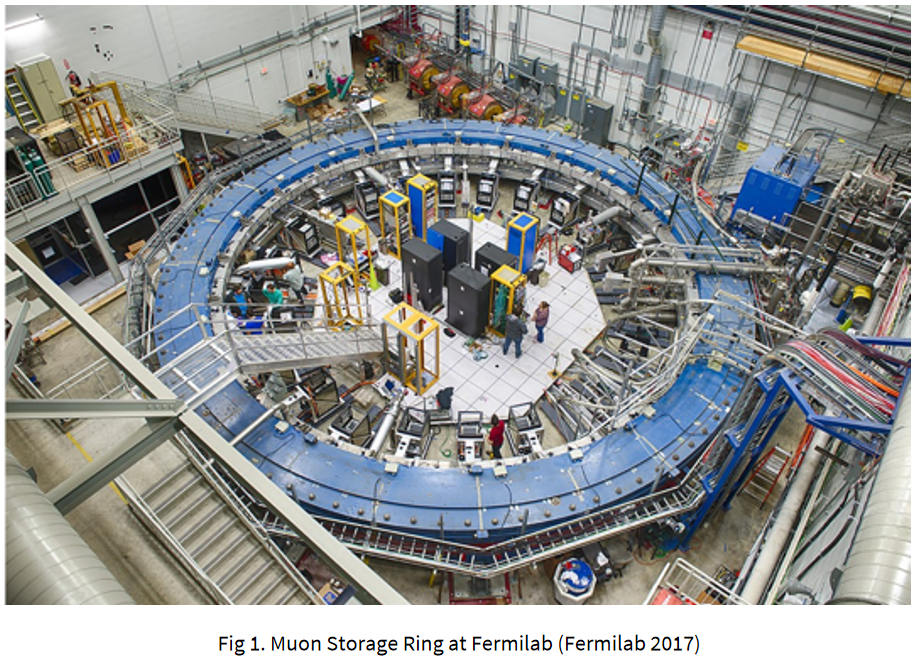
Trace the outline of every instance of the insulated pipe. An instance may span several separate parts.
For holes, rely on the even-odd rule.
[[[897,407],[898,413],[889,436],[872,491],[867,501],[860,525],[853,540],[848,560],[840,576],[836,592],[829,604],[894,604],[909,605],[911,601],[911,516],[912,461],[910,388],[908,385],[900,397]]]
[[[784,548],[792,534],[792,530],[805,499],[809,488],[818,470],[822,458],[821,450],[825,448],[829,440],[829,434],[817,430],[812,438],[803,461],[791,483],[759,554],[740,594],[750,604],[760,603],[772,574],[783,555]]]
[[[667,5],[654,5],[652,11],[647,30],[647,40],[652,49],[648,70],[644,81],[642,97],[639,110],[639,117],[645,121],[648,117],[656,96],[661,77],[663,56],[664,52],[661,41],[661,32],[664,26],[667,9]]]
[[[372,456],[376,455],[382,447],[388,435],[394,426],[403,400],[406,396],[406,392],[397,394],[382,420],[373,438],[367,451],[367,455]]]
[[[389,188],[389,181],[388,177],[373,167],[368,166],[363,169],[364,173],[374,180],[378,184],[386,188]]]
[[[366,117],[364,112],[357,110],[358,115],[367,129],[370,133],[372,137],[373,141],[375,145],[375,152],[379,153],[380,149],[379,140],[377,133],[373,126],[371,125]]]
[[[630,266],[630,271],[643,267],[658,267],[673,268],[714,273],[728,273],[733,274],[750,273],[781,274],[785,270],[781,267],[755,263],[721,262],[645,257],[634,260]]]
[[[8,605],[96,604],[134,604],[133,600],[98,557],[83,540],[37,485],[8,449],[6,455],[6,601]]]
[[[596,226],[599,226],[608,221],[615,219],[624,212],[624,207],[617,205],[615,205],[601,212],[591,219],[592,223]]]

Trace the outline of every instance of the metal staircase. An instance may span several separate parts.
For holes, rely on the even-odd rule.
[[[255,519],[232,493],[222,480],[209,469],[209,464],[198,454],[171,472],[145,492],[139,494],[128,485],[123,485],[132,509],[138,517],[162,542],[215,602],[223,604],[268,605],[290,605],[322,603],[318,594],[282,553]]]
[[[304,322],[293,326],[259,329],[259,334],[248,334],[234,327],[215,336],[204,339],[155,372],[157,377],[191,408],[196,408],[242,374],[268,373],[281,369],[294,369],[321,366],[353,360],[375,358],[383,352],[383,343],[380,331],[372,325],[356,326],[344,331],[325,326],[312,327]]]
[[[290,332],[274,331],[258,335],[229,331],[229,340],[241,371],[246,374],[271,372],[279,368],[303,368],[338,363],[356,359],[366,359],[376,357],[384,351],[381,332],[372,326],[358,326],[345,331],[339,331],[332,328],[313,328],[300,324]]]
[[[9,102],[23,130],[27,132],[41,126],[41,121],[28,96],[21,84],[14,69],[7,71],[5,81],[6,94]]]

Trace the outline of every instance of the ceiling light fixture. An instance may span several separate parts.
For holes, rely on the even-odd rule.
[[[32,17],[10,24],[5,26],[5,30],[7,31],[11,30],[31,24],[39,21],[43,21],[45,19],[41,15],[36,13],[34,17]]]

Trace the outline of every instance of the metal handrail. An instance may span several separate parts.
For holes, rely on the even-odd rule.
[[[96,73],[97,78],[116,81],[125,97],[131,99],[140,94],[169,108],[175,113],[176,119],[204,125],[247,132],[261,133],[265,125],[279,121],[280,117],[263,112],[254,105],[201,94],[185,90],[177,90],[169,83],[157,84],[144,80],[107,72]]]
[[[147,116],[135,121],[134,126],[126,128],[114,136],[95,144],[90,144],[68,155],[45,163],[34,170],[6,180],[6,209],[8,213],[20,212],[61,194],[73,202],[83,195],[78,190],[86,184],[107,176],[110,182],[115,182],[112,171],[180,141],[180,133],[172,113],[167,111],[153,118]]]

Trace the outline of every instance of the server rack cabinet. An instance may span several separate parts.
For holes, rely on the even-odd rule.
[[[499,192],[498,188],[499,184],[499,178],[498,174],[492,173],[484,173],[480,175],[478,183],[476,202],[478,206],[487,210],[492,210],[498,200]]]
[[[516,215],[507,226],[507,240],[506,251],[517,258],[517,263],[516,267],[519,271],[526,272],[530,270],[533,263],[538,238],[539,220],[530,214],[522,212]]]
[[[580,201],[579,197],[569,192],[562,192],[554,198],[551,209],[549,223],[561,229],[571,222],[574,221],[577,215]]]
[[[607,145],[610,128],[613,117],[613,106],[605,102],[598,99],[588,98],[585,103],[585,112],[582,121],[583,129],[582,138],[603,147]]]
[[[373,182],[367,181],[361,183],[357,183],[354,188],[354,195],[357,208],[360,213],[366,221],[379,218],[380,210],[378,189]]]
[[[438,207],[437,182],[421,174],[414,176],[407,181],[407,194],[410,201],[410,211],[411,223],[414,237],[426,241],[427,237],[427,228],[438,219]]]
[[[531,210],[531,200],[536,197],[539,187],[539,183],[529,180],[520,183],[516,188],[513,204],[513,210],[520,212],[527,212]]]
[[[441,252],[418,238],[413,238],[404,245],[402,251],[402,283],[405,296],[409,296],[414,302],[419,301],[424,311],[432,311],[442,305],[443,297],[443,275],[442,271],[443,259]]]
[[[447,322],[454,328],[467,336],[477,338],[484,335],[488,321],[491,280],[488,276],[476,270],[466,263],[462,263],[450,271],[447,277],[448,300],[447,315]]]
[[[443,171],[438,174],[439,208],[452,208],[456,206],[457,182],[456,173],[449,171]]]
[[[506,265],[514,267],[517,261],[517,258],[495,244],[488,243],[476,250],[474,268],[484,274],[489,276],[502,266]]]
[[[380,249],[401,260],[402,245],[412,238],[408,197],[397,191],[391,190],[382,195],[379,200],[380,216]]]
[[[428,243],[441,251],[443,255],[443,271],[445,275],[460,263],[470,263],[470,233],[452,221],[441,220],[428,229]]]

